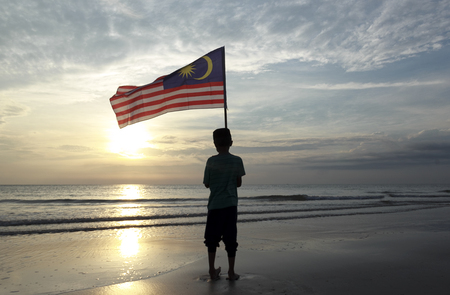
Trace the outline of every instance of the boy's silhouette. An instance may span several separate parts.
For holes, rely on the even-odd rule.
[[[242,183],[242,178],[245,174],[243,163],[240,157],[230,154],[229,150],[232,145],[232,140],[230,131],[226,128],[214,130],[213,135],[214,144],[218,154],[209,158],[206,164],[203,182],[206,187],[210,189],[210,194],[208,202],[208,214],[205,232],[205,244],[208,248],[209,272],[211,280],[216,280],[220,278],[220,274],[221,268],[215,268],[215,264],[216,250],[219,245],[220,240],[223,240],[228,257],[229,267],[227,280],[235,280],[239,279],[239,275],[235,273],[234,269],[237,246],[237,206],[238,202],[237,187],[240,187]]]

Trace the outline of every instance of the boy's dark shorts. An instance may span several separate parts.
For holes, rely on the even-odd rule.
[[[228,253],[228,257],[235,257],[238,245],[237,240],[237,206],[227,207],[228,208],[208,210],[207,222],[205,232],[205,239],[204,243],[208,248],[208,252],[216,252],[216,248],[219,247],[219,243],[222,239],[225,245],[225,249]]]

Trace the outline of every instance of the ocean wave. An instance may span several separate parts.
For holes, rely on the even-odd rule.
[[[125,204],[130,203],[147,204],[151,203],[164,205],[169,203],[174,204],[186,203],[190,202],[197,203],[201,202],[206,204],[208,200],[207,198],[147,198],[125,199],[99,199],[95,198],[91,199],[85,198],[62,198],[42,199],[38,198],[28,199],[23,199],[12,198],[8,199],[0,199],[0,203],[23,204],[59,204],[63,205],[94,204]],[[359,200],[374,200],[383,199],[387,196],[395,198],[405,197],[410,198],[427,198],[450,197],[450,195],[445,194],[439,195],[402,194],[396,193],[386,193],[386,195],[373,195],[351,196],[313,196],[301,194],[297,195],[268,195],[244,197],[239,197],[239,200],[246,201],[255,201],[259,200],[272,202],[277,201],[324,201]]]
[[[389,194],[390,197],[395,198],[449,198],[450,196],[448,195],[420,195],[412,194],[414,195],[408,194]]]
[[[40,219],[30,220],[28,219],[22,220],[0,221],[0,226],[27,226],[46,225],[63,224],[86,223],[111,222],[136,221],[154,220],[167,219],[190,218],[197,217],[203,217],[207,215],[206,213],[192,213],[188,214],[161,215],[141,216],[132,216],[110,217],[79,218],[55,219]]]
[[[200,221],[189,221],[177,222],[179,221],[150,224],[140,224],[96,226],[80,226],[68,228],[47,228],[15,230],[10,231],[0,230],[0,236],[11,236],[24,235],[45,234],[67,233],[76,232],[84,232],[104,230],[113,230],[133,228],[171,227],[176,226],[187,226],[204,225],[206,220]],[[442,205],[429,205],[427,206],[415,206],[409,207],[403,206],[394,210],[390,211],[377,210],[373,211],[347,212],[326,213],[322,212],[310,212],[310,214],[304,215],[293,215],[285,216],[281,215],[269,216],[264,216],[253,218],[239,218],[238,223],[270,221],[277,221],[298,219],[319,218],[363,215],[386,214],[415,211],[442,207]],[[450,206],[448,203],[444,206]],[[318,210],[321,211],[328,211],[326,210]]]
[[[11,220],[0,220],[0,226],[8,227],[19,226],[32,226],[62,224],[89,223],[112,222],[135,221],[160,220],[163,219],[176,219],[202,217],[206,217],[208,213],[204,212],[202,213],[194,213],[172,214],[137,216],[96,217],[80,218],[67,218],[45,219],[33,219]],[[259,205],[255,207],[255,205],[239,206],[245,208],[252,208],[252,210],[239,210],[239,216],[245,215],[278,214],[294,213],[318,211],[331,211],[356,209],[391,206],[402,206],[409,205],[409,203],[402,203],[395,204],[393,203],[376,203],[348,206],[344,206],[313,208],[278,209],[264,210],[259,210],[254,208],[264,208],[269,204],[261,204],[265,206]]]
[[[255,200],[278,201],[312,201],[335,200],[369,200],[382,199],[386,196],[381,195],[373,196],[311,196],[302,194],[300,195],[272,195],[264,196],[248,197],[238,198],[245,200]]]
[[[149,199],[88,199],[63,198],[59,199],[4,199],[0,200],[0,203],[37,204],[41,203],[44,204],[49,204],[53,203],[58,204],[104,204],[111,203],[109,204],[132,203],[166,203],[189,202],[195,202],[202,201],[206,203],[207,199],[197,198],[171,198]]]
[[[101,223],[110,222],[139,221],[155,221],[163,219],[173,219],[171,220],[194,218],[207,216],[207,212],[203,212],[199,213],[165,214],[160,215],[128,216],[102,217],[74,218],[39,219],[4,220],[0,220],[0,227],[32,226],[59,225],[83,223]],[[257,209],[267,207],[265,206],[239,206],[245,208],[252,208],[252,210],[239,210],[239,216],[252,215],[278,214],[297,213],[305,213],[318,211],[322,212],[331,211],[336,211],[390,207],[424,206],[430,205],[430,203],[425,201],[421,202],[394,202],[386,200],[381,202],[352,205],[347,205],[320,207],[315,207],[287,209]],[[447,201],[443,201],[441,202],[433,202],[432,204],[436,206],[445,206],[450,205]]]
[[[140,203],[158,203],[162,204],[169,203],[174,203],[199,202],[207,203],[208,198],[161,198],[155,199],[151,198],[147,199],[99,199],[71,198],[49,199],[4,199],[0,200],[0,203],[34,204],[113,204]],[[274,201],[292,201],[335,200],[366,200],[381,199],[385,196],[321,196],[296,195],[270,195],[266,196],[239,197],[239,200],[248,200],[253,201],[257,200]]]

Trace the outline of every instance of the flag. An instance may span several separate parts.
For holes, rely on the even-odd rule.
[[[111,105],[116,115],[118,122],[120,128],[142,121],[156,117],[169,112],[179,111],[192,109],[225,108],[225,80],[224,47],[221,47],[207,54],[188,65],[168,75],[162,76],[152,83],[142,86],[120,86],[115,95],[110,98]]]

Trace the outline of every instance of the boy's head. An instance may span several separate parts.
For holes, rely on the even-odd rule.
[[[213,140],[216,147],[230,147],[232,144],[232,139],[230,131],[228,128],[219,128],[221,129],[216,129],[213,133]]]

